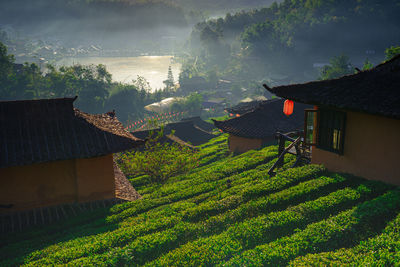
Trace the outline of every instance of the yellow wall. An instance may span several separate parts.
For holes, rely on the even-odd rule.
[[[76,169],[78,189],[78,201],[82,202],[101,199],[109,199],[115,197],[115,182],[113,164],[113,158],[112,154],[106,156],[86,159],[80,159],[76,160]]]
[[[243,153],[250,150],[254,149],[258,149],[262,147],[264,145],[269,142],[273,142],[274,138],[273,137],[264,139],[256,138],[248,138],[240,137],[230,134],[228,139],[229,147],[230,152],[235,153]]]
[[[113,198],[115,189],[112,155],[109,155],[101,157],[86,159],[66,160],[5,168],[0,168],[0,205],[14,204],[13,209],[8,209],[0,208],[0,213],[16,210],[24,210],[31,209],[43,206],[48,206],[66,203],[80,202],[92,200],[105,199]]]
[[[20,166],[0,169],[0,179],[1,183],[0,190],[0,204],[6,205],[10,204],[14,205],[13,210],[20,210],[33,208],[45,205],[55,205],[63,203],[69,203],[73,202],[77,199],[76,190],[75,167],[75,160],[61,161]],[[0,212],[10,210],[8,209],[0,209]]]
[[[347,112],[347,118],[344,143],[344,154],[340,155],[313,147],[312,154],[312,163],[319,164],[324,164],[328,170],[340,172],[352,173],[352,174],[374,180],[379,180],[398,185],[400,185],[400,144],[399,140],[400,134],[400,120],[391,119],[379,116],[375,116],[356,112]]]

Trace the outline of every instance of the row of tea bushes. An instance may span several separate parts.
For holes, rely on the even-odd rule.
[[[128,244],[130,253],[135,256],[135,262],[144,261],[157,255],[164,248],[170,248],[182,244],[179,242],[187,242],[193,237],[215,233],[216,230],[221,231],[230,225],[241,219],[239,217],[229,222],[226,218],[231,218],[230,212],[227,211],[220,216],[205,221],[209,216],[205,214],[203,217],[199,217],[196,223],[187,223],[180,221],[188,211],[195,212],[197,206],[200,210],[202,205],[198,206],[187,202],[181,202],[164,206],[162,209],[144,214],[146,219],[141,221],[133,219],[122,222],[120,228],[105,235],[99,235],[94,239],[89,239],[75,240],[74,244],[70,243],[58,252],[52,251],[51,255],[33,263],[39,265],[52,263],[64,264],[75,258],[82,257],[88,257],[88,262],[92,261],[92,257],[88,256],[95,253],[102,253],[108,248],[116,246],[122,246]],[[247,192],[252,192],[253,198],[255,190],[261,195],[273,192],[283,188],[297,180],[303,180],[316,175],[324,169],[318,166],[303,166],[297,173],[297,177],[287,176],[284,171],[276,177],[268,179],[261,183],[248,187],[248,191],[241,193],[245,196]],[[282,195],[282,201],[287,203],[289,193],[277,193],[270,196],[274,201],[272,208],[282,207],[279,203],[279,196]],[[314,186],[320,189],[321,187],[330,183],[338,183],[341,179],[321,179],[322,183]],[[251,206],[247,206],[249,216],[255,216],[261,213],[254,212]],[[310,191],[312,187],[309,183],[308,186],[302,186],[306,193]],[[214,228],[216,224],[225,225],[225,227]],[[286,191],[299,191],[290,187]],[[245,207],[240,210],[244,214],[247,207]],[[168,218],[169,220],[159,220],[160,217]],[[216,218],[220,218],[221,222],[216,222]],[[139,216],[132,218],[141,218],[140,214]],[[158,230],[164,230],[159,233]],[[264,204],[260,201],[260,205]],[[75,249],[79,246],[79,250]]]
[[[241,251],[255,246],[258,244],[273,240],[282,236],[289,234],[298,228],[305,228],[308,224],[323,218],[328,217],[339,209],[344,209],[384,191],[384,187],[381,188],[381,192],[373,191],[368,184],[354,188],[346,188],[332,193],[326,196],[291,207],[283,211],[278,211],[246,220],[240,223],[236,223],[221,234],[199,239],[193,242],[188,243],[148,264],[149,265],[164,266],[175,265],[188,266],[213,265],[225,260],[230,256],[236,255]]]
[[[251,250],[245,252],[227,262],[226,265],[233,266],[251,265],[252,266],[282,266],[287,264],[296,257],[305,255],[309,253],[316,253],[329,250],[356,245],[359,241],[370,237],[378,233],[388,219],[393,218],[400,211],[400,190],[395,190],[387,193],[375,199],[362,203],[351,209],[334,216],[313,224],[308,225],[305,229],[290,236],[283,237],[273,242],[259,246]]]
[[[394,266],[400,262],[400,215],[397,215],[397,217],[387,225],[382,234],[378,235],[360,243],[360,244],[352,248],[346,248],[331,252],[326,252],[314,254],[309,254],[305,256],[297,258],[288,264],[291,266],[313,266],[332,265],[339,266],[350,265],[365,266],[373,264],[377,266]]]

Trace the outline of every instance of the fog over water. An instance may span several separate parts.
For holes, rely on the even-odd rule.
[[[165,87],[164,86],[163,81],[167,79],[168,68],[170,65],[176,82],[178,80],[181,64],[173,61],[171,56],[141,56],[137,57],[89,57],[65,58],[57,62],[58,67],[63,65],[70,66],[76,64],[86,65],[95,64],[93,65],[103,64],[112,75],[113,81],[124,83],[132,83],[132,80],[137,78],[137,75],[142,76],[149,82],[153,90]]]

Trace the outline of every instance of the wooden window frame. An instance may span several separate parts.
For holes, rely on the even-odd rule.
[[[305,109],[304,112],[304,141],[305,145],[310,146],[316,146],[317,144],[318,139],[319,121],[319,110],[315,109]],[[308,132],[307,125],[308,127],[307,121],[308,123],[308,114],[311,113],[315,113],[316,119],[315,123],[314,121],[313,124],[313,132],[314,130],[313,136],[313,140],[312,142],[308,142],[307,138]]]
[[[322,107],[318,109],[318,133],[316,145],[317,148],[341,155],[344,153],[344,148],[346,127],[347,113],[342,110]],[[335,131],[340,133],[335,135]]]

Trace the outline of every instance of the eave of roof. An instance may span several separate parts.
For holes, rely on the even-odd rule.
[[[259,139],[269,138],[274,135],[278,131],[287,132],[302,129],[304,122],[304,109],[311,107],[300,103],[295,103],[295,108],[293,114],[288,117],[283,114],[283,99],[273,99],[267,101],[252,112],[249,112],[239,117],[223,121],[219,121],[213,120],[215,126],[225,132],[241,137]]]
[[[116,117],[105,114],[89,114],[73,108],[73,103],[76,98],[60,98],[56,99],[25,100],[21,101],[0,101],[0,168],[33,164],[53,161],[95,157],[123,151],[141,145],[144,141],[133,136],[124,130],[123,126]]]
[[[391,118],[400,119],[400,55],[392,59],[379,65],[372,69],[335,79],[319,81],[314,81],[302,84],[285,85],[267,89],[276,95],[284,98],[308,104],[319,105],[338,108],[353,111],[383,116]]]

